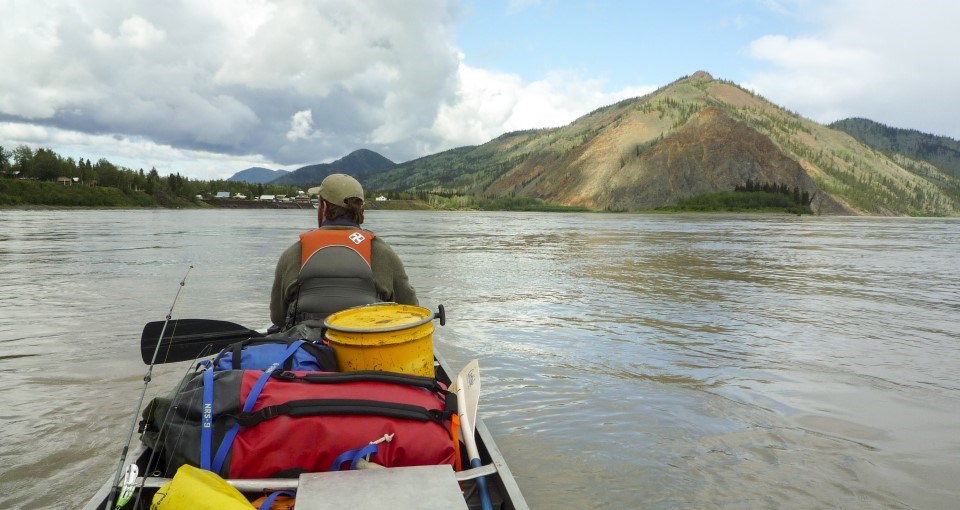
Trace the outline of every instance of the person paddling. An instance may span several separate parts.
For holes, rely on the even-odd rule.
[[[402,262],[387,242],[359,226],[364,222],[364,194],[361,184],[351,176],[343,174],[331,174],[322,181],[319,191],[318,228],[301,234],[299,240],[284,251],[277,263],[270,304],[271,320],[274,326],[284,336],[316,340],[319,336],[323,321],[328,315],[351,307],[378,302],[392,302],[418,306],[417,294],[409,281]]]

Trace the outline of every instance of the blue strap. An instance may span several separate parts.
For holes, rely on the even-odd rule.
[[[290,345],[282,355],[280,359],[271,365],[261,376],[251,391],[244,403],[243,412],[248,413],[252,410],[258,397],[269,378],[272,373],[297,351],[304,342],[302,339],[290,344]]]
[[[328,471],[339,471],[344,462],[351,461],[350,470],[356,469],[356,466],[360,459],[368,455],[376,454],[378,451],[378,444],[375,443],[371,443],[360,449],[348,450],[337,457],[332,464]]]
[[[270,377],[272,373],[297,351],[304,342],[303,340],[298,340],[297,342],[291,343],[280,359],[265,370],[251,390],[246,399],[242,411],[245,413],[251,412],[259,396]],[[225,435],[218,449],[213,462],[212,470],[219,474],[240,427],[238,423],[232,426]]]
[[[354,457],[351,463],[350,468],[351,470],[355,470],[358,462],[362,458],[366,456],[378,453],[378,444],[371,443],[365,447],[360,449]]]
[[[205,470],[209,470],[211,466],[210,461],[212,437],[213,405],[213,394],[214,388],[213,371],[208,369],[203,373],[203,399],[202,420],[200,452],[200,467]]]
[[[296,493],[287,491],[278,491],[270,494],[261,504],[258,508],[260,510],[269,510],[272,505],[277,497],[281,495],[285,495],[289,497],[295,498]]]

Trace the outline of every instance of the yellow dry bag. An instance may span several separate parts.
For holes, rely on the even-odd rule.
[[[256,508],[238,490],[229,484],[215,473],[187,465],[183,465],[179,468],[171,481],[163,485],[155,495],[152,501],[151,510],[251,510]]]

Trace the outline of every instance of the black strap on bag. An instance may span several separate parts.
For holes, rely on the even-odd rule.
[[[241,427],[252,426],[282,415],[297,417],[321,415],[372,415],[420,421],[431,421],[441,424],[458,412],[456,396],[447,390],[434,378],[383,371],[364,371],[298,375],[289,371],[275,371],[269,376],[283,381],[316,384],[328,384],[370,382],[377,382],[395,384],[424,389],[441,396],[444,402],[444,410],[433,410],[408,404],[356,399],[308,399],[292,401],[262,408],[256,411],[231,415]]]
[[[240,414],[233,417],[240,426],[247,427],[256,425],[280,416],[300,417],[326,415],[354,415],[377,416],[426,422],[431,421],[442,424],[449,415],[447,411],[431,410],[418,406],[406,404],[356,399],[310,399],[292,401],[277,405],[265,407],[253,412]]]
[[[270,375],[277,379],[294,382],[301,382],[317,384],[333,384],[353,382],[380,382],[422,388],[438,394],[446,391],[435,378],[384,371],[361,371],[298,375],[289,371],[276,371]]]

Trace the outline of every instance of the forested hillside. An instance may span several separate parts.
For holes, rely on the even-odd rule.
[[[866,119],[854,118],[833,122],[830,127],[846,132],[864,144],[885,154],[905,168],[939,187],[950,190],[955,194],[960,193],[960,142],[951,138],[922,133],[918,131],[891,127]]]
[[[251,167],[236,173],[225,180],[232,182],[243,182],[259,184],[264,184],[269,183],[289,173],[288,171],[282,170],[273,170],[261,167]]]
[[[890,127],[867,119],[851,118],[830,123],[829,127],[846,132],[864,144],[883,152],[902,155],[932,164],[956,177],[960,178],[960,141],[947,137],[928,134],[913,130]]]
[[[305,187],[318,185],[324,178],[333,173],[345,173],[361,179],[375,171],[393,166],[394,162],[373,151],[361,149],[353,152],[344,157],[333,162],[305,166],[270,182],[275,185],[294,185]]]
[[[847,134],[806,119],[728,81],[716,79],[700,71],[642,97],[630,99],[593,111],[564,127],[508,133],[482,145],[459,148],[407,162],[371,175],[365,182],[375,190],[436,193],[449,196],[512,197],[540,198],[550,203],[614,211],[647,210],[670,205],[697,195],[731,191],[748,180],[786,186],[809,194],[813,211],[825,214],[954,215],[960,211],[960,193],[953,175],[939,181],[920,176],[909,163],[874,150]]]

